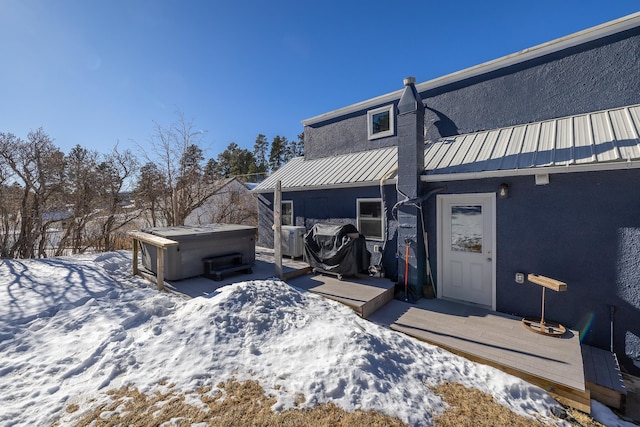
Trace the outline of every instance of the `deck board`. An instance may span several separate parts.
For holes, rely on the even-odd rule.
[[[590,411],[590,394],[585,385],[582,357],[578,333],[570,330],[563,338],[552,337],[534,333],[521,326],[521,318],[476,307],[439,299],[423,299],[414,305],[395,300],[370,318],[374,321],[389,326],[393,329],[424,341],[441,347],[472,360],[490,365],[551,391],[556,397],[565,399],[573,406],[586,412]]]
[[[368,276],[360,275],[352,277],[345,277],[341,280],[332,276],[315,274],[317,275],[306,275],[288,280],[289,284],[323,296],[330,299],[340,302],[350,307],[363,317],[367,318],[378,309],[383,306],[393,298],[395,284],[389,280],[380,278],[372,278]]]
[[[584,365],[586,385],[591,392],[594,398],[607,405],[618,409],[623,406],[627,393],[624,382],[615,354],[605,350],[585,345],[582,345],[582,354]]]

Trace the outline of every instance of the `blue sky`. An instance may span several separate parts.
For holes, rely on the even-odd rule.
[[[156,122],[164,127],[176,120],[176,109],[206,133],[203,141],[209,157],[216,157],[231,141],[251,150],[257,134],[264,133],[270,141],[277,134],[293,139],[303,130],[301,120],[400,89],[403,78],[412,74],[420,83],[639,11],[640,0],[592,1],[588,0],[486,1],[379,1],[341,0],[309,1],[83,0],[0,0],[0,132],[10,132],[25,139],[29,130],[42,127],[65,153],[77,144],[106,153],[119,141],[120,147],[147,146]]]

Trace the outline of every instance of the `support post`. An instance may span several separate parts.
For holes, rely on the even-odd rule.
[[[132,268],[132,272],[133,276],[138,275],[138,240],[135,238],[133,238],[133,253]]]
[[[157,284],[158,290],[163,291],[164,289],[164,260],[165,248],[158,246],[157,249]]]
[[[281,230],[282,223],[281,218],[281,208],[282,202],[281,185],[281,181],[277,181],[274,196],[274,223],[273,227],[274,231],[274,247],[275,269],[275,276],[283,280],[282,259]]]

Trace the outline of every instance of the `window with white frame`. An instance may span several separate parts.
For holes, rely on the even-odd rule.
[[[394,135],[395,130],[394,125],[394,108],[393,103],[389,105],[374,109],[367,112],[368,134],[368,139],[371,140]]]
[[[281,206],[281,225],[293,225],[293,202],[291,201],[282,201]]]
[[[367,240],[383,240],[384,232],[384,224],[383,215],[382,200],[378,198],[374,199],[357,199],[357,227],[359,232],[364,235]]]

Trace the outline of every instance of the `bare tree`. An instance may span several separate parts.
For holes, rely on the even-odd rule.
[[[125,238],[124,232],[127,230],[127,226],[137,219],[139,215],[138,211],[129,209],[124,205],[126,201],[123,196],[129,181],[137,167],[138,161],[128,149],[121,153],[116,146],[109,155],[105,155],[103,161],[96,167],[98,196],[101,201],[101,215],[96,219],[99,235],[95,246],[98,251],[111,251],[122,248],[122,242]]]
[[[62,191],[64,176],[64,154],[54,146],[52,140],[41,128],[29,133],[26,142],[10,134],[0,133],[0,157],[6,170],[11,172],[12,177],[22,190],[18,210],[19,221],[20,225],[18,235],[7,252],[9,257],[31,258],[35,256],[46,256],[47,230],[55,220],[52,216],[47,219],[46,214],[62,204]]]
[[[65,182],[65,199],[69,205],[70,217],[58,243],[55,256],[63,255],[67,247],[71,247],[72,253],[84,252],[89,245],[86,238],[86,228],[97,214],[98,210],[98,201],[96,169],[99,156],[97,152],[88,150],[77,144],[66,157]]]
[[[203,204],[216,192],[207,182],[204,171],[204,157],[201,143],[204,136],[204,131],[196,130],[192,121],[187,121],[182,113],[177,111],[178,120],[167,127],[155,123],[155,132],[151,139],[151,147],[150,151],[142,149],[146,161],[156,164],[164,182],[164,193],[157,201],[157,208],[163,217],[166,224],[170,226],[183,225],[188,215]],[[148,181],[138,180],[137,193],[145,188],[157,188]],[[150,174],[144,178],[152,178]],[[156,214],[152,212],[152,218]]]

